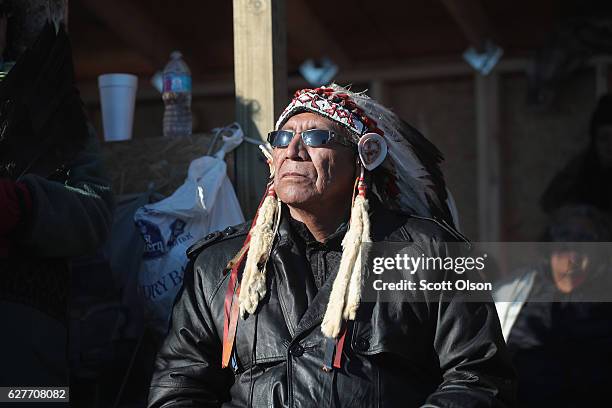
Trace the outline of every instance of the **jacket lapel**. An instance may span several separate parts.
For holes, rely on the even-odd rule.
[[[315,297],[316,291],[313,281],[310,266],[295,241],[298,237],[293,237],[286,212],[279,227],[279,240],[271,255],[272,264],[276,281],[279,302],[288,328],[291,336],[295,334],[298,324],[308,307]]]
[[[331,273],[310,304],[310,305],[299,322],[296,331],[293,335],[294,338],[316,326],[322,322],[327,307],[333,283],[337,274],[337,269],[330,272]]]
[[[326,311],[334,281],[338,272],[339,263],[330,271],[330,274],[310,304],[307,310],[298,324],[296,332],[291,334],[295,337],[321,324]],[[372,218],[381,215],[379,202],[374,198],[370,200],[370,217]],[[372,222],[372,227],[371,236],[373,240],[377,240],[378,236],[377,228],[374,228],[379,224],[376,222]]]

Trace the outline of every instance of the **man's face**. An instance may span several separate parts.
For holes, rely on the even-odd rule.
[[[355,152],[350,148],[337,143],[331,143],[318,147],[310,147],[303,144],[300,136],[302,131],[313,129],[336,130],[331,121],[313,113],[302,113],[291,117],[281,129],[294,131],[295,135],[290,144],[285,148],[274,148],[273,153],[273,164],[276,170],[274,185],[276,193],[280,200],[292,207],[304,209],[326,206],[344,205],[349,202],[352,192],[356,168]]]
[[[597,128],[596,135],[596,145],[598,157],[602,166],[606,168],[612,168],[612,125],[604,125]]]
[[[550,259],[553,279],[558,289],[564,293],[569,293],[582,284],[585,280],[589,271],[590,261],[589,256],[578,251],[568,249],[553,252]]]

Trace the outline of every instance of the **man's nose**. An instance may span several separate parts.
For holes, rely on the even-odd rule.
[[[301,133],[296,132],[293,138],[289,144],[286,149],[287,149],[286,154],[287,158],[294,160],[305,160],[307,156],[307,152],[305,147],[301,139]]]

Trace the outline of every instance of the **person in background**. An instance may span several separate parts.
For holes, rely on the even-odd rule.
[[[567,204],[582,204],[595,207],[609,215],[612,213],[612,167],[612,95],[608,94],[601,97],[591,119],[589,132],[590,136],[590,142],[586,151],[573,158],[553,179],[543,195],[540,203],[543,210],[549,213]]]
[[[496,289],[494,295],[504,334],[519,378],[518,397],[520,407],[565,407],[598,406],[609,398],[609,391],[612,384],[612,373],[607,362],[612,361],[612,303],[607,302],[611,299],[612,275],[609,243],[612,239],[612,232],[605,215],[593,207],[583,206],[566,206],[555,212],[543,238],[546,250],[541,263],[521,271],[517,276]]]
[[[70,45],[62,21],[67,4],[62,0],[42,0],[8,1],[0,1],[0,41],[4,67],[9,67],[0,84],[0,319],[3,325],[0,339],[0,386],[68,386],[67,331],[70,279],[68,262],[70,258],[93,252],[106,239],[111,223],[113,202],[109,181],[104,174],[97,138],[87,119],[75,85]]]

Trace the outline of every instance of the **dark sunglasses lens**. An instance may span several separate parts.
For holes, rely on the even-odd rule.
[[[316,147],[328,143],[331,136],[331,131],[314,129],[313,130],[303,131],[302,136],[303,141],[307,146]]]
[[[285,147],[289,145],[294,135],[293,132],[280,130],[281,131],[274,131],[269,133],[268,138],[268,142],[274,147]]]

